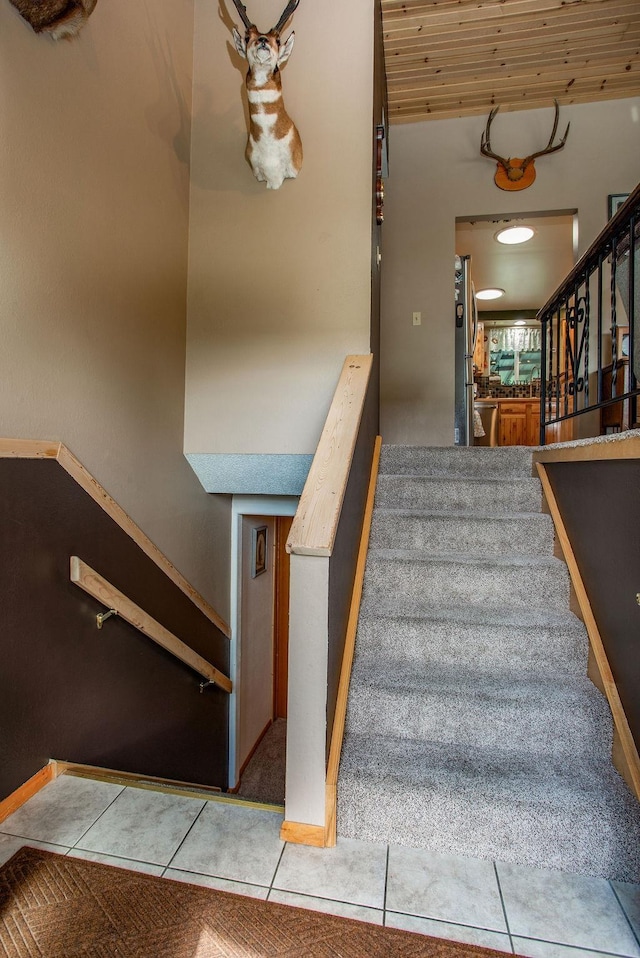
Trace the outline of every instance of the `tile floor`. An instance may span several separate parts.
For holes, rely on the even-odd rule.
[[[473,944],[533,958],[596,958],[606,956],[640,957],[640,886],[500,863],[457,858],[415,849],[341,839],[334,849],[322,850],[284,843],[279,839],[281,813],[221,800],[208,800],[64,775],[45,788],[0,825],[0,863],[26,844],[175,879]]]

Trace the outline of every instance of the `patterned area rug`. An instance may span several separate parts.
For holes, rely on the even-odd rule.
[[[0,955],[12,958],[180,958],[411,958],[498,958],[499,953],[295,908],[261,901],[24,847],[0,869]]]

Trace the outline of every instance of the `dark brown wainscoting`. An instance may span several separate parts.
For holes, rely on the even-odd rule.
[[[549,462],[545,465],[593,611],[631,732],[636,743],[640,746],[640,657],[638,653],[638,636],[640,632],[640,608],[635,597],[640,591],[640,459],[573,462]]]
[[[0,676],[0,800],[19,787],[52,758],[101,767],[227,788],[228,694],[213,686],[199,693],[200,677],[120,618],[112,617],[98,631],[95,614],[105,609],[69,581],[69,558],[76,554],[203,657],[228,675],[229,645],[227,638],[68,474],[54,459],[0,459],[0,653],[2,660]]]

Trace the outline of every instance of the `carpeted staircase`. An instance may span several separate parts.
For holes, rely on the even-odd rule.
[[[587,639],[583,624],[569,611],[569,579],[565,564],[553,556],[553,525],[541,511],[541,485],[532,475],[531,450],[523,447],[429,448],[383,446],[357,639],[338,789],[338,835],[375,841],[392,842],[465,856],[522,863],[640,882],[640,807],[611,765],[612,724],[606,700],[587,677]]]

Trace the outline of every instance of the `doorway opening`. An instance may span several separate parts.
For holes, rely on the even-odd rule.
[[[283,804],[286,760],[286,728],[288,672],[289,557],[286,551],[286,543],[298,500],[292,497],[235,496],[232,508],[231,676],[234,688],[230,703],[229,774],[229,790],[241,798],[269,804]]]
[[[455,234],[456,276],[456,445],[537,445],[539,441],[539,405],[541,372],[540,325],[535,316],[573,267],[577,253],[577,210],[552,210],[542,212],[481,215],[457,218]],[[527,242],[507,246],[497,240],[497,234],[507,227],[530,226],[533,234]],[[477,293],[494,289],[496,299],[482,300]],[[458,267],[461,261],[464,267],[464,280]]]

